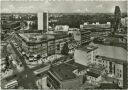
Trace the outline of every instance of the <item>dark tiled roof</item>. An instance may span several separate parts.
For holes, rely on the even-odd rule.
[[[126,60],[122,60],[113,58],[111,58],[103,56],[97,56],[97,58],[102,58],[102,60],[104,60],[114,62],[119,64],[123,64],[128,62]]]
[[[101,75],[96,73],[95,73],[91,71],[87,71],[87,75],[90,76],[97,78]]]
[[[1,46],[1,58],[6,58],[7,52],[7,46]]]
[[[100,87],[97,88],[101,89],[121,89],[117,84],[111,83],[101,83]]]
[[[76,78],[76,76],[73,72],[73,70],[74,70],[77,68],[68,64],[63,63],[57,66],[52,67],[51,70],[52,74],[56,77],[61,81],[72,79]]]
[[[93,46],[81,46],[77,49],[80,50],[87,52],[87,53],[92,51],[98,48],[99,47]]]
[[[88,68],[88,67],[78,63],[74,62],[73,65],[77,67],[78,71],[81,71]]]

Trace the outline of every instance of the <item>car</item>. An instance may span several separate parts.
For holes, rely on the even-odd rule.
[[[29,62],[33,62],[34,61],[34,57],[30,57],[29,55]]]
[[[25,55],[25,52],[22,52],[23,55]]]

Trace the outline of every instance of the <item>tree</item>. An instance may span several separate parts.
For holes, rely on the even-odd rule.
[[[9,62],[9,58],[10,57],[6,56],[5,61],[6,65],[6,69],[9,68],[10,64]]]
[[[66,42],[63,47],[61,51],[61,54],[64,55],[68,55],[69,50],[68,43]]]

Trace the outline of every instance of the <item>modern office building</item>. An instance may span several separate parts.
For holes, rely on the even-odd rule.
[[[38,21],[38,30],[42,30],[44,33],[48,31],[48,12],[45,12],[41,13],[37,13]]]
[[[43,28],[44,30],[42,31],[47,32],[48,30],[48,12],[43,12]]]
[[[38,20],[38,30],[43,30],[43,13],[39,13],[37,14]]]

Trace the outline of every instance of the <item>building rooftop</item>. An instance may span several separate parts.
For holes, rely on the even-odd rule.
[[[127,61],[127,50],[123,49],[125,48],[114,46],[106,45],[100,44],[96,44],[98,45],[99,55],[101,56],[105,56],[106,57],[118,59],[123,61]]]
[[[99,89],[122,89],[117,85],[119,84],[109,83],[101,83],[99,88],[98,86]]]
[[[109,24],[86,24],[88,25],[83,25],[83,28],[87,29],[86,28],[94,29],[105,28],[103,29],[107,28],[110,28],[112,26]]]
[[[25,41],[30,42],[42,42],[40,41],[50,39],[50,37],[47,38],[47,36],[45,34],[43,35],[35,33],[26,33],[22,34],[19,34]],[[52,37],[51,39],[53,39]]]
[[[101,74],[99,73],[105,69],[105,67],[103,67],[103,66],[99,64],[100,65],[95,64],[91,63],[93,64],[89,64],[88,66],[90,69],[91,70],[95,72]]]
[[[99,74],[95,73],[92,71],[87,71],[87,75],[90,76],[97,78],[101,75]]]
[[[104,68],[103,66],[99,64],[100,65],[93,64],[89,64],[88,67],[87,71],[87,75],[92,76],[96,78],[100,76],[101,74],[102,76],[102,72],[105,70],[105,66]]]
[[[89,45],[87,46],[81,46],[77,49],[80,50],[87,52],[87,53],[92,51],[98,48],[97,46]]]
[[[102,58],[102,60],[104,60],[114,62],[119,64],[123,64],[127,63],[127,61],[118,59],[108,57],[102,56],[98,56],[95,58]]]
[[[7,46],[3,45],[5,46],[1,45],[0,49],[1,51],[0,50],[1,54],[0,58],[3,59],[1,58],[6,58],[7,52]]]
[[[78,63],[75,62],[71,65],[75,66],[78,70],[79,71],[81,71],[87,69],[88,67]]]
[[[40,43],[52,40],[57,39],[65,38],[69,36],[65,34],[63,34],[65,35],[56,33],[52,34],[48,34],[34,33],[19,33],[21,34],[16,34],[21,38],[22,38],[23,41],[30,43]]]
[[[76,67],[70,65],[65,63],[63,63],[57,66],[52,67],[51,70],[52,74],[56,77],[61,81],[72,79],[76,78],[76,76],[73,72],[74,69],[75,71]]]

